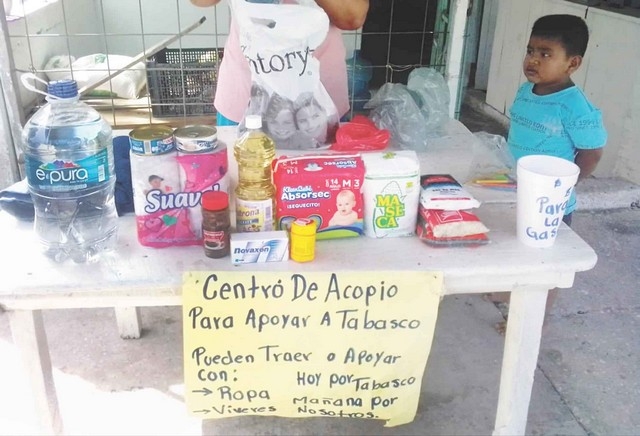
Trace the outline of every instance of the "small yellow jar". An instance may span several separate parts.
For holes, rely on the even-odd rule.
[[[297,262],[308,262],[313,260],[315,256],[316,228],[317,226],[314,220],[306,218],[298,218],[291,225],[290,255],[291,259]]]

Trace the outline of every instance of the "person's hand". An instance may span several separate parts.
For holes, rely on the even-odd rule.
[[[364,24],[369,7],[369,0],[314,0],[327,14],[332,24],[343,30],[355,30],[361,28]]]
[[[205,7],[214,6],[218,4],[222,0],[190,0],[190,2],[194,5],[198,7]]]

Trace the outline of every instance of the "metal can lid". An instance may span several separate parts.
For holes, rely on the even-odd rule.
[[[148,125],[133,129],[129,134],[130,137],[136,140],[147,141],[152,140],[165,139],[173,135],[173,130],[171,127],[162,125]]]
[[[176,129],[173,133],[175,136],[180,138],[203,139],[215,139],[217,135],[217,131],[215,127],[208,126],[204,125],[191,125]]]

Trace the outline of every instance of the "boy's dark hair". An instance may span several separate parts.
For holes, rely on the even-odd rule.
[[[576,56],[574,55],[584,56],[587,48],[589,36],[587,25],[582,18],[574,15],[562,14],[556,15],[549,15],[541,17],[535,21],[530,36],[534,36],[558,41],[564,48],[568,56]]]

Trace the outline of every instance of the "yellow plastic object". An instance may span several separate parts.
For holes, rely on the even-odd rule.
[[[316,223],[314,220],[306,218],[299,218],[294,220],[291,226],[291,234],[290,255],[291,259],[297,262],[308,262],[313,260],[315,256],[316,230]]]

